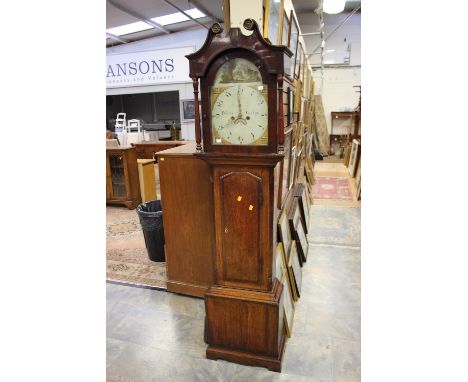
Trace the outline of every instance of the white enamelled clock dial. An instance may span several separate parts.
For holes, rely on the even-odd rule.
[[[267,86],[264,84],[238,84],[230,86],[213,87],[211,94],[211,120],[213,136],[213,144],[244,145],[268,145],[268,97]]]

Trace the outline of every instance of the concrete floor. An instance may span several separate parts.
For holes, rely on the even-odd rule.
[[[243,366],[219,360],[214,361],[205,359],[206,345],[203,340],[204,312],[204,300],[159,291],[111,284],[107,284],[107,381],[316,381],[332,381],[343,382],[360,381],[360,209],[353,207],[314,205],[311,210],[312,228],[308,238],[310,243],[307,263],[303,267],[303,294],[296,304],[292,337],[287,340],[283,363],[282,373],[271,372],[263,368]]]

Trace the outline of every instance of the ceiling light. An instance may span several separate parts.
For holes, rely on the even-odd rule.
[[[182,13],[178,12],[176,13],[170,14],[158,17],[152,18],[151,20],[159,24],[164,26],[165,25],[173,24],[189,20],[189,18],[185,15]],[[205,17],[205,14],[200,11],[196,8],[194,8],[183,12],[185,12],[193,18],[196,19],[203,17]]]
[[[140,21],[108,29],[105,31],[108,33],[118,36],[124,35],[150,29],[153,27],[144,22]]]
[[[345,6],[346,0],[323,0],[323,12],[324,12],[328,14],[335,14],[339,13],[343,11]]]

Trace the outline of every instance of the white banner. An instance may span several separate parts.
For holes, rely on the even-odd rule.
[[[107,55],[106,78],[107,88],[127,87],[147,85],[166,84],[171,83],[190,82],[189,71],[189,62],[185,56],[194,52],[194,47],[184,47],[182,48],[164,49],[140,52],[110,55]]]

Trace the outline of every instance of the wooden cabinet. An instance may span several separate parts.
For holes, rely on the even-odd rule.
[[[213,219],[214,213],[212,192],[209,166],[203,161],[195,157],[195,142],[156,153],[158,159],[161,196],[164,218],[165,251],[167,266],[167,289],[170,291],[194,296],[202,297],[212,283],[213,279],[214,226]]]
[[[130,147],[125,148],[121,147],[117,148],[106,148],[106,204],[121,204],[131,209],[136,207],[141,201],[136,153],[134,148]]]
[[[338,155],[343,156],[343,150],[350,140],[350,139],[354,125],[354,112],[331,112],[331,121],[330,144],[330,154]]]
[[[135,147],[138,160],[139,159],[155,159],[155,153],[166,150],[172,148],[184,145],[188,143],[187,141],[149,141],[147,142],[137,143],[133,143],[132,146]]]
[[[139,176],[139,180],[141,193],[142,202],[156,200],[157,198],[156,181],[155,176],[154,159],[137,159]]]

